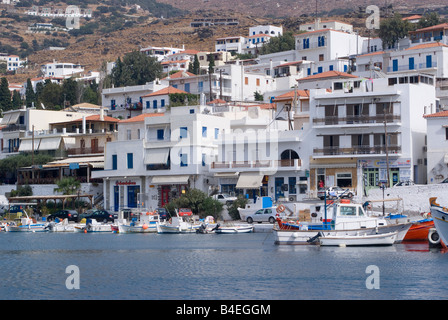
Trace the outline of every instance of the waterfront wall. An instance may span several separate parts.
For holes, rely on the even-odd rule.
[[[394,187],[385,189],[384,196],[385,199],[392,199],[401,198],[402,200],[400,204],[405,214],[418,214],[430,211],[429,198],[432,197],[437,197],[437,202],[443,206],[448,206],[448,184],[441,184],[418,185]],[[383,200],[383,191],[380,189],[372,189],[366,198],[362,198],[361,201],[376,200]],[[398,201],[385,202],[385,207],[390,208],[396,207]],[[374,202],[374,207],[382,206],[382,201],[380,202]]]

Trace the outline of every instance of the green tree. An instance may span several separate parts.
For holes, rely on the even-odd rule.
[[[438,13],[436,12],[428,12],[423,15],[423,16],[419,21],[417,24],[417,28],[420,29],[420,28],[424,28],[440,24],[440,18]]]
[[[78,85],[77,81],[71,78],[70,78],[63,80],[62,86],[62,90],[63,100],[66,104],[70,105],[74,105],[78,103],[77,99]],[[64,105],[65,109],[66,105]]]
[[[9,89],[8,81],[4,76],[1,80],[0,85],[0,108],[2,112],[7,111],[12,109],[13,107],[11,97],[11,93]]]
[[[254,100],[257,101],[264,101],[264,98],[262,94],[257,91],[255,91],[254,94]]]
[[[124,56],[122,62],[121,59],[117,59],[116,65],[112,71],[112,80],[115,86],[122,86],[143,85],[154,80],[162,75],[163,68],[156,58],[148,56],[146,54],[139,51],[132,51]]]
[[[413,29],[413,27],[410,22],[406,20],[402,20],[401,14],[395,14],[392,18],[382,19],[380,25],[379,33],[378,35],[382,41],[383,48],[393,47],[398,40],[405,38],[409,34],[407,33]]]
[[[261,54],[267,54],[285,51],[294,50],[295,48],[295,40],[294,36],[292,32],[285,32],[283,35],[275,37],[271,37],[270,40],[261,47]]]
[[[199,60],[197,55],[195,55],[194,58],[193,63],[190,63],[189,66],[188,71],[196,75],[199,75],[200,73],[200,65]]]
[[[28,108],[32,107],[33,103],[36,104],[36,96],[30,79],[28,77],[27,81],[25,95],[25,100],[27,108]]]
[[[19,92],[16,90],[13,91],[12,100],[12,108],[15,109],[20,109],[20,108],[22,105],[22,99]]]
[[[0,181],[9,181],[9,183],[14,183],[17,179],[17,169],[23,167],[28,167],[32,165],[33,161],[31,153],[23,153],[17,155],[9,156],[1,160],[0,161]],[[47,154],[36,154],[34,157],[34,165],[40,165],[45,164],[53,160],[53,157]]]
[[[65,177],[60,180],[56,182],[57,188],[54,188],[54,191],[62,193],[64,195],[72,195],[76,194],[79,189],[80,189],[81,185],[80,181],[76,179],[73,177]],[[75,203],[74,199],[73,201],[73,205]]]
[[[214,71],[215,64],[214,55],[213,53],[212,53],[208,55],[209,60],[209,64],[208,69],[209,74],[213,73]]]
[[[206,194],[200,190],[196,189],[190,189],[183,194],[179,197],[174,199],[168,203],[165,207],[170,213],[172,216],[175,215],[175,209],[182,208],[190,208],[194,214],[198,214],[200,218],[204,218],[209,215],[212,215],[216,220],[221,217],[221,213],[223,205],[218,201],[213,199]]]
[[[247,199],[240,196],[240,197],[237,198],[228,209],[228,212],[231,218],[235,220],[240,220],[241,218],[239,213],[238,208],[244,208],[248,201]]]
[[[55,83],[53,83],[49,80],[46,80],[41,94],[39,98],[40,100],[45,106],[48,109],[58,110],[63,103],[62,88],[61,86]]]

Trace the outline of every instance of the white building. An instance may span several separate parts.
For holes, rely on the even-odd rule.
[[[259,34],[263,34],[273,36],[279,36],[283,35],[283,27],[279,27],[271,25],[257,25],[259,26],[250,27],[249,30],[249,36],[257,35]]]
[[[172,107],[169,113],[163,114],[148,113],[132,119],[123,120],[119,125],[118,141],[107,143],[105,155],[105,170],[101,172],[95,172],[94,178],[102,178],[104,183],[105,209],[116,211],[124,207],[153,209],[164,205],[171,199],[178,196],[188,188],[196,188],[208,193],[214,186],[214,177],[209,172],[209,163],[217,153],[215,142],[221,133],[229,129],[229,121],[225,118],[203,112],[209,107],[201,106]]]
[[[312,155],[310,162],[312,190],[316,190],[319,181],[324,181],[326,186],[336,185],[351,188],[359,195],[388,181],[391,186],[401,181],[412,180],[418,183],[426,183],[426,170],[424,149],[426,132],[426,123],[422,116],[427,108],[435,104],[435,88],[424,75],[410,74],[407,81],[400,82],[397,76],[380,79],[355,79],[334,81],[332,92],[325,89],[310,90],[310,116],[315,142],[308,145]],[[418,81],[411,82],[411,77]]]
[[[170,99],[169,95],[177,93],[188,93],[184,91],[170,86],[154,92],[143,96],[141,98],[142,103],[143,113],[164,113],[167,109],[170,104]]]
[[[159,62],[163,60],[168,56],[181,52],[185,50],[185,48],[164,47],[160,47],[150,46],[141,49],[139,50],[149,56],[156,57]]]
[[[66,63],[61,63],[54,61],[55,62],[44,64],[46,65],[41,66],[41,72],[44,78],[45,77],[68,78],[72,77],[83,72],[84,72],[84,68],[80,64]]]
[[[215,41],[215,51],[218,52],[222,51],[239,53],[243,53],[242,49],[243,49],[245,41],[245,38],[241,36],[232,36],[228,37],[224,37],[218,38]]]
[[[308,32],[313,31],[325,29],[329,29],[341,31],[351,33],[353,32],[353,26],[350,24],[336,20],[327,20],[321,21],[321,19],[317,19],[313,22],[300,25],[300,30]]]
[[[442,111],[431,113],[432,111],[428,109],[428,114],[423,115],[427,123],[427,182],[428,184],[439,183],[448,177],[448,111]]]
[[[130,118],[142,113],[143,107],[141,97],[148,94],[159,90],[168,86],[168,82],[158,79],[152,82],[142,85],[110,88],[102,90],[102,106],[109,109],[109,114],[113,117],[120,117],[124,119]]]

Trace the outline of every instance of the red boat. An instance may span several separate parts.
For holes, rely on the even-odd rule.
[[[424,240],[428,240],[428,233],[430,228],[434,228],[434,223],[432,219],[431,217],[431,219],[427,219],[419,221],[413,224],[407,233],[403,240],[405,241]]]

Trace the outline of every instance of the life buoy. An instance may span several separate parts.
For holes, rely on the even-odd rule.
[[[276,211],[279,213],[281,213],[285,211],[286,207],[282,204],[281,205],[277,207]]]

